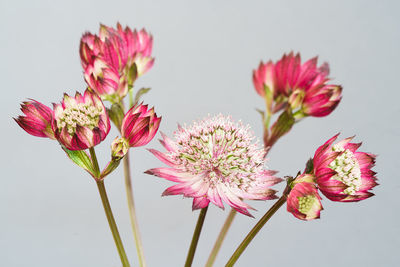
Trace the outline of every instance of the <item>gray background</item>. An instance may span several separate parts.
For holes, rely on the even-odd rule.
[[[169,135],[176,129],[176,122],[187,123],[206,115],[222,112],[251,125],[257,135],[261,137],[261,122],[255,108],[263,108],[263,100],[256,94],[251,82],[251,72],[261,60],[279,59],[284,52],[301,51],[304,60],[319,54],[320,62],[329,61],[334,82],[344,85],[343,99],[336,111],[326,118],[308,118],[295,126],[291,133],[280,140],[270,154],[269,167],[280,171],[280,175],[293,175],[304,167],[304,163],[325,140],[340,131],[343,138],[356,134],[356,140],[364,142],[362,150],[379,154],[376,169],[381,185],[374,189],[375,197],[358,203],[336,203],[325,199],[321,220],[305,222],[296,219],[282,207],[250,245],[238,262],[238,266],[398,266],[400,241],[399,216],[398,137],[399,90],[398,81],[400,55],[398,1],[121,1],[0,1],[0,52],[2,149],[0,155],[1,168],[0,205],[0,266],[120,266],[119,259],[108,227],[95,184],[87,174],[68,160],[55,141],[31,137],[18,127],[11,117],[19,115],[19,103],[27,98],[33,98],[47,104],[60,101],[63,92],[72,93],[85,90],[78,52],[79,39],[84,31],[97,32],[99,22],[113,26],[118,21],[135,29],[144,27],[154,35],[155,67],[137,82],[137,87],[150,86],[153,90],[144,98],[163,118],[160,129]],[[143,174],[144,170],[163,165],[142,147],[133,150],[133,171],[135,196],[145,252],[149,266],[182,266],[185,258],[198,213],[191,211],[191,200],[178,197],[160,197],[162,190],[174,183]],[[138,266],[128,217],[121,168],[105,180],[112,206],[132,265]],[[255,219],[244,216],[237,216],[215,266],[222,266],[248,231],[273,203],[253,201]],[[209,210],[193,266],[203,266],[229,209],[223,211],[213,206]],[[109,144],[118,134],[114,129],[98,149],[101,165],[109,158]],[[147,147],[162,148],[154,139]],[[283,184],[276,187],[282,191]]]

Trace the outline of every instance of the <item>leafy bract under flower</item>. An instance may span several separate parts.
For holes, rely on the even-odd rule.
[[[208,117],[187,127],[179,126],[175,134],[175,142],[163,134],[161,144],[168,150],[166,154],[151,148],[150,152],[170,167],[150,169],[146,173],[158,176],[177,183],[164,191],[163,195],[175,195],[179,194],[193,198],[193,209],[205,208],[210,201],[219,207],[224,208],[223,201],[239,212],[251,216],[248,209],[253,209],[241,200],[243,199],[264,200],[276,198],[274,190],[269,188],[282,180],[273,175],[277,172],[265,170],[265,150],[259,147],[257,143],[252,143],[254,138],[248,126],[233,122],[230,117],[220,115],[213,117]]]

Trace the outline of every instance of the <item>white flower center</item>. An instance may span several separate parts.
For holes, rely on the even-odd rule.
[[[298,197],[298,209],[300,213],[306,214],[310,211],[314,204],[317,198],[315,196],[311,195],[308,195],[304,197]]]
[[[61,115],[57,119],[57,126],[60,130],[65,127],[67,127],[68,133],[72,135],[74,134],[78,125],[83,127],[87,127],[92,129],[98,126],[99,118],[103,111],[103,107],[94,107],[96,106],[80,103],[71,107],[66,107],[63,111]]]
[[[341,145],[336,144],[332,148],[333,151],[338,152],[344,152],[334,159],[329,165],[329,167],[338,173],[331,178],[342,182],[348,186],[343,192],[348,195],[353,195],[361,188],[362,182],[361,175],[361,171],[357,159],[351,151],[347,149],[345,150]]]
[[[226,121],[220,122],[217,117],[214,121],[205,125],[196,124],[193,128],[186,129],[184,133],[180,132],[177,136],[177,142],[179,145],[179,152],[173,156],[175,160],[185,172],[188,172],[194,175],[203,175],[204,181],[208,183],[210,187],[214,187],[219,183],[227,183],[235,187],[239,187],[244,190],[252,186],[260,172],[264,170],[264,161],[263,157],[265,152],[254,144],[250,144],[253,138],[248,131],[248,128],[241,128],[236,125]]]

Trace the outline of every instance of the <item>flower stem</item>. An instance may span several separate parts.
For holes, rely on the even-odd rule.
[[[192,239],[191,243],[187,256],[186,261],[184,266],[186,267],[190,267],[192,264],[194,256],[198,242],[199,238],[202,228],[205,218],[208,209],[208,205],[207,207],[201,209],[196,226]]]
[[[286,201],[288,193],[288,187],[287,187],[284,192],[283,194],[275,203],[265,214],[257,223],[249,233],[238,247],[229,260],[225,267],[229,267],[233,266],[246,248],[256,235],[266,223],[275,213]]]
[[[146,265],[144,255],[143,248],[140,235],[138,223],[135,210],[135,206],[133,194],[130,170],[129,151],[128,151],[123,160],[124,170],[125,182],[125,186],[128,205],[132,229],[134,237],[137,252],[139,263],[141,267],[145,267]]]
[[[96,180],[97,184],[103,205],[112,234],[122,263],[123,267],[130,267],[130,265],[123,246],[117,227],[108,199],[103,180]]]
[[[90,147],[92,148],[89,148],[90,153],[92,162],[93,165],[96,178],[99,178],[100,172],[99,166],[96,154],[94,148],[95,147]]]
[[[231,209],[231,210],[220,232],[212,250],[205,266],[209,267],[213,266],[214,263],[217,255],[225,238],[228,231],[237,213],[234,209]]]

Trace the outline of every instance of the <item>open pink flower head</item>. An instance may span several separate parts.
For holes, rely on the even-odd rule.
[[[288,196],[287,203],[287,208],[288,212],[292,213],[296,218],[307,221],[315,219],[320,218],[320,212],[322,209],[321,198],[318,193],[316,186],[312,183],[306,182],[301,182],[295,184]]]
[[[89,90],[85,90],[83,97],[78,91],[74,97],[65,94],[61,104],[54,104],[54,113],[52,126],[56,139],[69,150],[82,150],[93,147],[103,141],[110,131],[110,120],[101,99],[94,93]]]
[[[55,139],[53,131],[51,125],[52,117],[52,113],[53,113],[52,109],[41,103],[35,100],[32,100],[21,103],[21,110],[26,116],[18,116],[18,118],[14,119],[18,124],[22,128],[28,133],[34,136],[41,137],[47,137],[51,139]]]
[[[322,193],[329,199],[335,201],[347,202],[358,201],[368,198],[375,195],[368,191],[377,185],[376,173],[370,169],[375,165],[375,155],[368,153],[356,151],[362,144],[350,143],[352,137],[343,140],[335,144],[332,143],[337,139],[338,135],[336,135],[316,150],[313,161],[314,169],[317,184]]]
[[[128,142],[130,147],[136,147],[145,145],[151,141],[155,135],[159,127],[161,121],[161,117],[158,117],[153,108],[149,109],[147,105],[140,104],[133,107],[126,113],[122,122],[121,131],[122,137]]]
[[[224,208],[223,201],[242,214],[251,216],[248,209],[252,209],[249,205],[242,201],[243,199],[264,200],[276,198],[274,190],[269,187],[281,181],[281,179],[273,176],[276,172],[265,169],[264,162],[265,149],[259,148],[257,143],[252,143],[254,137],[247,126],[232,121],[230,117],[220,115],[213,117],[208,117],[187,127],[179,127],[175,134],[176,142],[164,135],[161,143],[167,150],[167,154],[153,149],[149,151],[170,167],[165,167],[150,169],[146,173],[161,177],[179,183],[166,189],[162,195],[182,195],[193,198],[193,209],[197,209],[207,207],[210,201],[219,207]]]
[[[319,67],[317,65],[317,56],[301,64],[301,55],[292,52],[287,55],[285,53],[282,58],[274,64],[271,60],[265,64],[261,62],[258,69],[253,71],[253,82],[257,92],[263,97],[272,99],[267,99],[267,104],[271,105],[273,99],[278,104],[274,107],[269,106],[272,112],[276,112],[285,106],[283,105],[287,102],[295,109],[300,108],[303,113],[307,115],[319,117],[327,115],[334,110],[340,101],[342,88],[338,85],[326,84],[330,79],[328,78],[329,72],[329,65],[326,63]],[[271,95],[266,95],[267,90],[271,91]]]
[[[152,36],[143,29],[139,31],[133,31],[128,27],[123,28],[118,22],[116,29],[101,24],[98,36],[90,33],[86,33],[81,37],[80,50],[81,62],[84,69],[84,77],[90,87],[104,99],[117,102],[126,95],[128,91],[128,87],[133,85],[134,80],[145,73],[153,66],[154,60],[151,56],[153,40]],[[132,67],[135,67],[135,71],[132,71]]]

